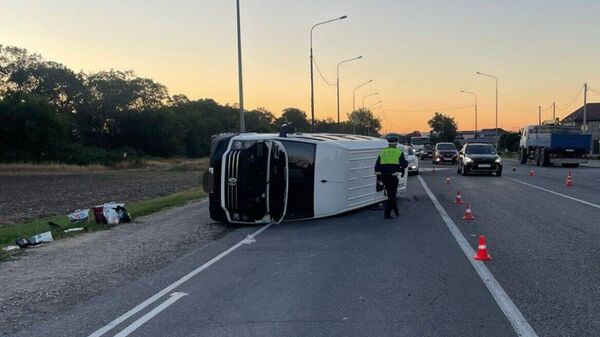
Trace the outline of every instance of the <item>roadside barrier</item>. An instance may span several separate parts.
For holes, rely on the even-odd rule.
[[[455,204],[461,205],[462,203],[463,205],[463,201],[461,196],[460,191],[457,191],[457,194],[455,200]]]
[[[568,173],[565,184],[565,186],[570,187],[574,186],[573,185],[572,176],[571,170],[569,170]]]
[[[475,218],[469,205],[470,204],[466,204],[465,207],[465,213],[463,217],[463,220],[472,221],[470,220],[475,220]]]
[[[486,240],[484,235],[480,235],[479,237],[479,241],[477,251],[475,255],[472,257],[476,260],[483,261],[487,261],[492,259],[487,250]]]

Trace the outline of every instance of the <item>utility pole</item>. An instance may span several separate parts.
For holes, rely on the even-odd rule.
[[[240,7],[239,0],[236,0],[237,18],[237,38],[238,60],[238,71],[239,93],[240,127],[240,133],[245,132],[245,119],[244,112],[243,89],[243,85],[242,62],[241,37],[240,16]]]
[[[541,106],[538,106],[538,125],[539,125],[543,124],[541,122]]]
[[[586,132],[588,131],[587,118],[587,94],[588,88],[587,83],[584,83],[584,95],[583,114],[583,122],[582,129],[585,133]]]
[[[556,108],[556,104],[557,103],[553,102],[553,120],[556,120],[555,113]]]

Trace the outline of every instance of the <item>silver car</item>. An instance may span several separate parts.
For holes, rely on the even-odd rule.
[[[399,148],[403,151],[406,161],[407,159],[408,165],[408,174],[411,175],[418,175],[419,173],[419,160],[413,148],[407,145],[398,145],[398,149]]]

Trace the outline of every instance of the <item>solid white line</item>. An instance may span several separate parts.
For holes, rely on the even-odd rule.
[[[432,201],[449,230],[472,265],[509,321],[513,327],[518,336],[525,337],[538,337],[537,335],[519,310],[483,262],[476,261],[472,258],[475,253],[473,249],[435,196],[422,178],[418,176],[422,186]]]
[[[134,315],[170,292],[196,275],[209,267],[237,249],[244,244],[248,244],[248,236],[222,253],[221,253],[204,264],[181,278],[146,300],[127,312],[96,331],[87,337],[100,337],[113,328]],[[250,235],[252,239],[271,226],[274,223],[269,223]]]
[[[128,326],[116,335],[113,337],[126,337],[141,326],[164,310],[181,298],[189,294],[181,292],[176,292],[171,294],[170,298],[134,322]]]
[[[541,190],[546,192],[566,198],[586,205],[600,209],[600,205],[596,204],[583,200],[573,197],[557,192],[547,189],[528,183],[512,178],[508,177],[504,177],[504,178],[520,184],[524,185]]]

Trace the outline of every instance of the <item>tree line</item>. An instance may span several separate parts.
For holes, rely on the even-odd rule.
[[[184,95],[171,95],[165,86],[151,79],[139,77],[132,71],[109,70],[89,73],[85,72],[76,72],[59,63],[45,60],[38,54],[32,54],[22,48],[0,45],[0,162],[34,162],[57,161],[76,164],[109,163],[121,160],[126,152],[129,158],[142,156],[167,157],[179,156],[196,157],[206,156],[210,151],[211,135],[228,132],[237,132],[239,123],[239,110],[236,105],[221,104],[211,99],[192,100]],[[291,107],[283,110],[279,118],[266,108],[245,111],[246,130],[250,132],[277,132],[282,124],[293,123],[298,132],[310,132],[311,126],[305,112],[297,108]],[[378,135],[381,128],[381,121],[365,108],[348,113],[348,121],[338,124],[331,118],[315,120],[315,131]]]

